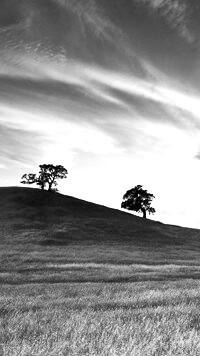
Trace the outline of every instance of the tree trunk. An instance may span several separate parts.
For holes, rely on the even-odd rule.
[[[142,208],[143,218],[146,218],[146,211],[147,210],[143,209]]]

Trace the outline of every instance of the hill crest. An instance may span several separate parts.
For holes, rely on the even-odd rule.
[[[85,201],[72,197],[32,188],[10,187],[0,187],[0,218],[2,251],[10,246],[17,248],[28,249],[32,251],[43,248],[56,250],[59,255],[62,249],[76,248],[76,257],[80,263],[84,259],[83,252],[90,255],[89,262],[99,261],[123,263],[140,262],[150,263],[170,261],[188,260],[192,263],[200,258],[200,230],[167,225],[151,220],[141,218],[128,213]],[[93,252],[90,253],[91,245]]]

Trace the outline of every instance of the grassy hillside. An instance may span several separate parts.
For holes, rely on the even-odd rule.
[[[183,277],[200,277],[199,263],[200,251],[200,230],[190,229],[167,225],[134,216],[130,214],[91,203],[71,197],[30,188],[9,187],[0,189],[1,258],[0,263],[0,280],[9,283],[18,283],[30,281],[38,282],[47,281],[51,282],[82,281],[129,281]]]
[[[65,355],[102,356],[156,356],[187,355],[196,356],[200,355],[200,314],[199,310],[200,266],[200,231],[167,225],[137,217],[123,212],[90,203],[70,197],[28,188],[0,188],[0,286],[0,355],[11,356]]]

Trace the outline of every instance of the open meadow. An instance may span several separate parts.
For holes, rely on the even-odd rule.
[[[1,235],[0,284],[0,356],[7,356],[91,356],[151,356],[188,355],[195,356],[200,354],[200,231],[161,224],[135,217],[131,215],[72,198],[33,189],[19,188],[0,188]]]
[[[120,356],[125,355],[149,356],[162,355],[186,355],[197,356],[200,352],[200,301],[199,297],[200,289],[200,281],[186,280],[154,282],[145,281],[132,283],[76,283],[54,284],[31,284],[14,286],[6,285],[1,288],[1,319],[0,330],[2,355],[9,356],[30,356],[47,355],[51,356],[66,355],[74,356],[79,355],[116,355]]]

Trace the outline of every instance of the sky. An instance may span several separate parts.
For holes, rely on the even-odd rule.
[[[44,163],[61,164],[69,171],[68,178],[59,183],[58,188],[62,193],[107,206],[120,209],[122,198],[126,191],[137,185],[141,185],[155,196],[152,206],[156,208],[156,214],[148,217],[165,223],[200,228],[200,51],[200,4],[198,0],[0,0],[0,186],[20,186],[21,176],[25,173],[38,173],[38,165]]]

